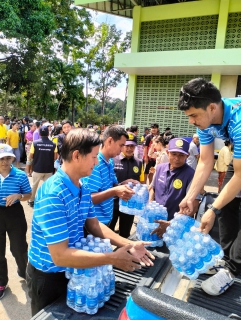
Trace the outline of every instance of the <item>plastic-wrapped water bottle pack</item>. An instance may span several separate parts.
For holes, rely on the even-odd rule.
[[[201,226],[199,222],[188,216],[176,213],[173,220],[171,220],[170,226],[166,229],[166,233],[163,235],[163,239],[170,250],[170,259],[174,267],[179,271],[192,280],[197,278],[201,274],[206,272],[209,268],[215,264],[216,259],[222,259],[224,254],[220,245],[208,235],[202,233],[197,229]]]
[[[132,182],[129,182],[128,185],[131,189],[132,188],[135,193],[128,201],[125,201],[121,199],[119,199],[119,211],[127,214],[132,215],[142,216],[144,213],[145,207],[149,199],[149,195],[148,186],[145,184],[141,184],[139,183],[135,185],[132,184]]]
[[[65,276],[69,279],[67,290],[67,297],[66,302],[69,307],[80,313],[95,314],[99,308],[103,307],[105,302],[109,300],[111,295],[115,294],[115,276],[112,265],[101,266],[83,269],[66,268]],[[75,248],[83,250],[97,253],[106,252],[112,252],[112,248],[109,239],[101,239],[92,235],[88,235],[87,238],[83,238],[75,244]]]
[[[152,242],[151,247],[162,247],[163,245],[163,239],[159,238],[156,234],[151,235],[151,232],[159,226],[159,224],[154,222],[156,220],[167,220],[168,216],[167,209],[163,205],[159,205],[156,201],[152,201],[146,205],[143,216],[139,218],[139,220],[137,224],[136,234],[138,239],[141,240],[146,241],[150,241]]]

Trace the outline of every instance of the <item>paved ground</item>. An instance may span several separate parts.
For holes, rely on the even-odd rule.
[[[4,298],[0,302],[0,320],[28,320],[31,318],[30,303],[28,295],[25,281],[18,277],[17,273],[17,269],[15,261],[11,254],[9,246],[9,242],[7,241],[6,255],[8,262],[9,281],[7,289]],[[213,171],[205,187],[205,191],[217,192],[217,172]],[[25,213],[29,228],[28,229],[28,235],[27,233],[28,243],[30,240],[30,232],[32,216],[33,209],[29,207],[25,201],[23,205]],[[31,184],[31,177],[30,182]]]

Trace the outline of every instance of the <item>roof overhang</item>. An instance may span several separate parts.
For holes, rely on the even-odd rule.
[[[241,49],[207,49],[205,50],[194,50],[172,51],[150,52],[129,53],[117,54],[115,56],[115,68],[116,68],[128,74],[135,75],[177,75],[200,74],[208,74],[219,73],[223,75],[241,75]]]

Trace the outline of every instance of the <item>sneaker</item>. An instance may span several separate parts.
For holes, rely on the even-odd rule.
[[[234,277],[229,270],[225,269],[223,269],[221,270],[213,276],[206,280],[202,282],[201,286],[202,288],[207,294],[215,296],[219,295],[225,292],[234,282]]]
[[[215,264],[206,271],[205,274],[213,275],[217,273],[219,273],[217,272],[225,268],[225,261],[220,259],[219,259],[217,260],[216,260]]]
[[[6,288],[7,288],[7,284],[6,286],[0,286],[0,299],[2,299],[4,297]]]

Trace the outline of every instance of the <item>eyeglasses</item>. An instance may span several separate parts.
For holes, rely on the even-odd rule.
[[[0,161],[3,162],[3,161],[6,162],[10,162],[12,159],[12,157],[8,156],[10,157],[6,157],[0,158]]]
[[[191,99],[192,98],[197,99],[195,98],[199,99],[203,99],[210,100],[210,101],[212,100],[206,97],[198,96],[193,96],[188,93],[181,90],[180,91],[179,97],[183,97],[183,101],[187,103],[189,103]]]

